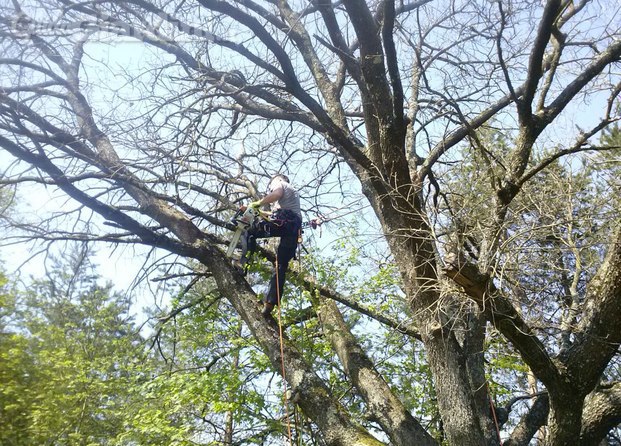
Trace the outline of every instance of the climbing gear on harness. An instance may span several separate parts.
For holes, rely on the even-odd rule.
[[[302,228],[307,228],[309,227],[313,229],[317,229],[320,226],[326,221],[329,221],[323,219],[319,217],[317,217],[305,222],[302,223]]]
[[[250,226],[258,216],[259,212],[257,208],[252,206],[246,207],[242,205],[231,220],[232,223],[236,225],[235,233],[232,238],[227,251],[226,256],[231,258],[243,232],[245,230]]]

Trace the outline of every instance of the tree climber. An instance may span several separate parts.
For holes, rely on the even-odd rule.
[[[256,238],[281,237],[276,254],[275,272],[270,281],[268,292],[265,298],[262,312],[265,316],[270,314],[275,305],[278,305],[283,289],[286,274],[290,260],[294,258],[300,232],[302,220],[299,195],[298,191],[291,185],[287,176],[279,173],[271,178],[268,188],[268,194],[258,201],[253,202],[250,206],[257,208],[270,204],[272,213],[269,219],[258,219],[242,234],[242,253],[240,261],[244,269],[256,248]]]

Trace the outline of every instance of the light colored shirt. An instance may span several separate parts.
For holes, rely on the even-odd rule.
[[[270,183],[268,187],[270,194],[281,187],[284,193],[280,199],[272,204],[272,211],[279,209],[288,210],[292,211],[302,219],[301,211],[299,193],[292,185],[280,177],[275,177]]]

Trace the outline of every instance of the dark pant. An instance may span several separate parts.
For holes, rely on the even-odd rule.
[[[261,220],[252,225],[244,234],[242,240],[242,263],[246,263],[256,249],[257,244],[256,240],[259,238],[280,237],[280,241],[277,249],[276,258],[276,267],[275,272],[270,281],[269,289],[266,297],[266,301],[274,305],[278,305],[283,292],[285,277],[290,260],[294,258],[297,247],[297,241],[301,225],[301,219],[294,213],[287,210],[280,210],[275,212],[269,221]]]

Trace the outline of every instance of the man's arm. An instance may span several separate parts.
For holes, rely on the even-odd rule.
[[[281,199],[284,193],[282,186],[279,187],[273,190],[267,195],[257,202],[254,202],[253,205],[261,206],[273,203]]]

